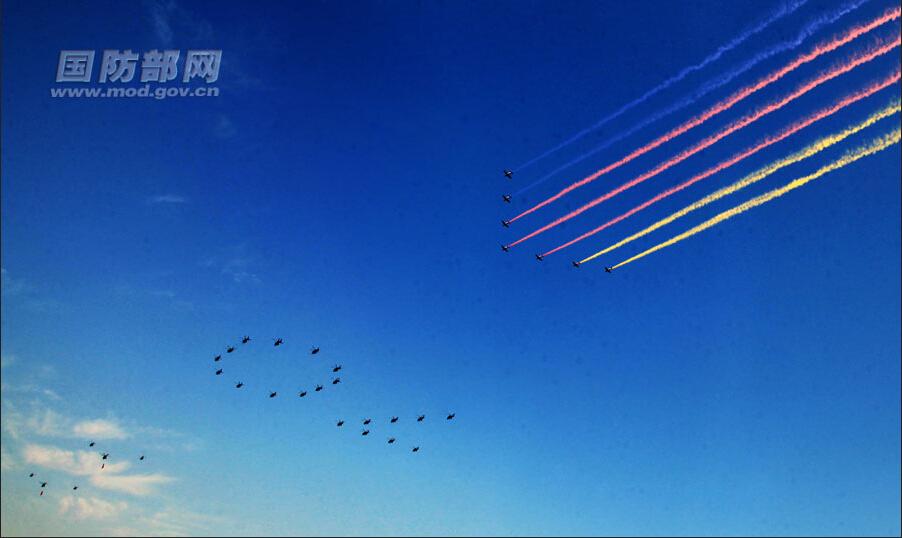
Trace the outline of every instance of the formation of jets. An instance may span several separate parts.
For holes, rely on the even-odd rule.
[[[105,467],[105,463],[110,456],[110,452],[99,452],[101,463],[100,469],[103,470]],[[44,492],[48,485],[48,481],[42,479],[39,480],[40,488],[39,496],[43,496]],[[140,461],[145,461],[145,455],[141,453],[137,459]],[[94,447],[96,443],[94,441],[90,441],[87,447]],[[29,478],[35,478],[35,472],[30,472],[28,475]],[[75,491],[79,489],[79,485],[74,485],[71,491]]]
[[[502,197],[503,201],[507,203],[511,203],[512,195],[508,194],[503,194]],[[512,179],[513,171],[509,169],[504,169],[503,172],[508,179]],[[505,228],[509,228],[511,223],[510,220],[502,220],[501,223]],[[502,251],[509,252],[510,246],[502,243],[501,246]],[[535,254],[536,261],[544,261],[544,256],[540,254]],[[573,268],[579,268],[582,264],[578,261],[572,261]],[[608,266],[603,269],[608,273],[612,273],[613,267]]]
[[[364,427],[361,431],[361,436],[368,436],[371,432],[372,417],[361,418]],[[343,370],[343,365],[336,363],[331,370],[334,375]],[[310,355],[318,355],[322,349],[318,346],[311,346]],[[284,344],[283,338],[273,338],[273,346],[278,347]],[[270,389],[267,393],[270,400],[278,397],[278,391]],[[240,339],[241,345],[248,344],[252,340],[250,336],[245,335]],[[335,375],[331,380],[331,385],[337,385],[341,383],[341,377]],[[388,420],[389,424],[395,424],[399,422],[399,416],[392,416]],[[321,392],[325,387],[321,384],[316,384],[312,392]],[[418,423],[424,422],[426,415],[421,413],[415,417]],[[308,390],[300,390],[297,397],[304,398],[308,396]],[[338,419],[335,423],[336,427],[344,427],[345,419]],[[246,384],[242,381],[238,381],[233,385],[237,389],[241,389]],[[227,353],[233,353],[237,346],[229,345],[225,348]],[[395,444],[397,437],[391,436],[387,438],[387,444]],[[224,373],[224,368],[217,368],[214,373],[217,377]],[[217,363],[223,360],[222,355],[215,355],[213,360]],[[445,420],[451,420],[455,418],[455,413],[448,413]],[[414,453],[419,451],[420,446],[416,446],[411,449]],[[104,453],[102,459],[106,460],[109,454]],[[142,454],[140,460],[145,459]]]

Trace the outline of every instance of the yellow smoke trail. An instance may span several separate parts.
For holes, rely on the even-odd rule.
[[[899,142],[902,137],[902,132],[898,128],[893,131],[874,140],[869,144],[847,153],[839,159],[806,176],[798,178],[783,186],[756,197],[735,207],[723,212],[683,233],[644,251],[615,265],[611,269],[616,269],[683,240],[748,210],[768,202],[823,176],[830,172],[846,166],[862,158],[876,153]]]
[[[899,112],[902,106],[897,98],[888,106],[876,112],[863,121],[840,132],[818,140],[805,148],[752,173],[731,185],[722,188],[708,195],[663,219],[658,221],[644,229],[578,262],[580,264],[590,261],[648,234],[696,210],[765,178],[781,169],[810,157],[838,143],[872,125],[882,119]]]

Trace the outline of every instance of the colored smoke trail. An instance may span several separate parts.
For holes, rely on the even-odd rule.
[[[841,36],[815,46],[811,52],[802,55],[783,67],[771,73],[754,84],[743,88],[704,112],[634,151],[624,157],[563,189],[556,194],[508,220],[513,222],[549,204],[574,190],[623,165],[671,140],[720,113],[727,110],[740,101],[781,78],[802,65],[810,62],[822,55],[827,53],[888,22],[899,18],[902,13],[902,8],[896,7],[885,12],[879,17],[865,24],[857,25],[848,30]]]
[[[899,112],[902,108],[898,99],[895,102],[875,113],[862,122],[835,134],[819,140],[799,151],[772,163],[748,175],[742,179],[728,186],[722,188],[704,197],[661,220],[580,261],[580,264],[590,261],[644,236],[694,211],[757,182],[786,167],[804,160],[838,143],[885,118]]]
[[[809,0],[794,0],[781,6],[772,15],[755,26],[747,30],[729,42],[723,45],[699,63],[685,68],[680,72],[651,89],[638,98],[624,105],[619,109],[606,116],[591,126],[580,131],[556,146],[516,167],[513,171],[519,171],[524,169],[569,145],[648,99],[663,90],[678,82],[693,72],[700,70],[718,59],[725,53],[733,49],[777,20],[792,13],[805,4]]]
[[[842,17],[870,0],[857,0],[842,7],[831,13],[820,16],[811,21],[797,34],[796,38],[784,41],[760,53],[718,78],[710,81],[705,84],[692,95],[684,98],[673,105],[647,118],[610,138],[587,152],[554,169],[528,185],[516,191],[515,195],[519,196],[544,182],[566,169],[579,163],[653,123],[692,104],[712,91],[723,86],[761,62],[775,55],[797,47],[806,39],[815,33],[822,27],[833,23]]]
[[[678,185],[662,192],[643,203],[568,242],[561,245],[543,254],[547,256],[583,240],[676,193],[716,173],[724,170],[746,158],[790,136],[814,123],[899,81],[902,76],[898,70],[894,75],[846,97],[838,102],[813,114],[808,117],[789,126],[777,135],[769,137],[756,145],[730,158]]]
[[[646,250],[613,266],[612,270],[626,265],[664,248],[670,246],[746,211],[766,203],[823,176],[828,173],[846,166],[862,158],[876,153],[899,142],[902,137],[901,130],[897,129],[873,141],[868,145],[848,153],[843,157],[809,175],[796,179],[780,188],[775,189],[719,214],[712,218],[668,240]]]
[[[780,100],[759,109],[753,113],[746,116],[664,162],[647,172],[623,184],[609,192],[560,217],[509,245],[514,246],[530,238],[540,234],[592,208],[622,192],[636,185],[681,162],[690,156],[709,147],[718,141],[768,114],[781,108],[790,102],[822,84],[902,45],[902,40],[898,36],[895,41],[881,46],[876,49],[856,57],[844,64],[840,64],[798,88],[794,92]]]

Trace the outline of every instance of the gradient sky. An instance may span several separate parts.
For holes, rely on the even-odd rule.
[[[610,2],[61,2],[4,1],[2,108],[2,534],[405,535],[729,535],[899,535],[900,525],[900,148],[894,147],[610,275],[603,268],[755,195],[772,189],[899,125],[898,114],[839,145],[577,271],[569,264],[783,155],[859,120],[900,95],[898,86],[884,91],[539,264],[531,255],[561,243],[898,67],[898,51],[844,75],[639,187],[503,254],[499,248],[794,88],[880,36],[899,34],[898,21],[804,67],[691,133],[505,229],[498,223],[611,161],[843,29],[898,4],[872,0],[792,51],[772,58],[687,110],[649,127],[508,205],[499,198],[675,100],[842,2],[813,0],[705,69],[509,182],[500,171],[527,160],[705,56],[775,8],[775,1]],[[51,99],[60,49],[223,49],[219,97],[200,99]],[[334,363],[343,363],[342,384],[301,400],[296,391],[330,379]],[[211,358],[246,333],[255,340],[225,358],[218,378]],[[100,474],[88,438],[111,453],[111,469]],[[369,438],[359,436],[362,417],[375,419]],[[50,482],[43,498],[29,471]]]

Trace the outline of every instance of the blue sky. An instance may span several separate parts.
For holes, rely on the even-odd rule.
[[[507,181],[500,171],[535,156],[708,54],[775,8],[776,2],[375,2],[371,3],[5,2],[3,22],[2,151],[2,534],[7,535],[160,534],[270,535],[759,534],[899,535],[900,531],[900,151],[897,145],[668,249],[607,275],[599,261],[575,271],[569,264],[808,143],[862,119],[900,94],[897,86],[879,93],[541,264],[531,254],[557,245],[899,67],[898,50],[843,76],[629,192],[504,254],[498,247],[604,192],[761,105],[771,102],[881,36],[899,35],[898,21],[811,63],[679,140],[504,230],[498,223],[633,149],[846,27],[872,19],[894,3],[872,0],[793,50],[774,57],[679,114],[654,124],[507,205],[499,198],[670,103],[842,2],[812,0],[715,62],[578,143]],[[218,98],[51,99],[60,49],[223,49]],[[850,140],[628,247],[633,254],[738,203],[813,170],[863,142],[899,126],[898,114]],[[329,381],[334,363],[342,363],[342,384],[301,400],[296,391]],[[218,378],[211,358],[246,333],[255,339],[224,359]],[[111,472],[98,472],[88,438],[111,453]],[[375,419],[369,438],[359,436],[363,417]],[[50,482],[42,498],[29,471]]]

